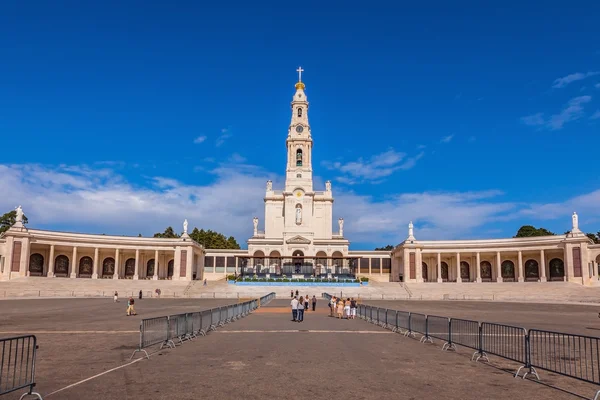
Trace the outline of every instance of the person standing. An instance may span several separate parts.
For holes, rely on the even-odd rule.
[[[329,307],[330,305],[330,316],[333,317],[335,316],[336,310],[335,311],[336,303],[336,298],[334,295],[330,300]]]
[[[346,319],[350,319],[351,307],[351,303],[350,298],[346,298],[348,299],[344,302],[344,315]]]
[[[294,296],[294,293],[292,289],[291,291],[291,298],[295,297]]]
[[[118,293],[116,290],[114,293],[114,302],[118,302]]]
[[[298,308],[298,313],[297,322],[303,322],[304,312],[304,298],[300,296]]]
[[[299,302],[298,301],[296,297],[292,297],[294,298],[291,301],[292,317],[293,317],[292,321],[295,322],[297,321],[298,307]]]
[[[308,311],[309,307],[309,301],[310,299],[308,295],[306,295],[304,301],[305,301],[304,305],[305,305],[304,309],[306,310],[304,311]]]
[[[350,303],[351,319],[355,319],[357,310],[357,303],[355,299],[353,298],[352,297]]]
[[[127,316],[133,315],[137,315],[134,309],[134,301],[133,297],[130,297],[128,301],[127,314]]]
[[[313,295],[312,302],[312,310],[313,312],[317,309],[316,308],[317,299],[315,295]]]
[[[140,290],[139,293],[139,298],[141,301],[142,297],[142,290]]]

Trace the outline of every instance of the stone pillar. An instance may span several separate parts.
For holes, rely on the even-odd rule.
[[[116,249],[115,252],[115,268],[114,272],[113,279],[119,279],[120,260],[119,257],[119,249]]]
[[[543,282],[547,282],[546,271],[545,253],[544,250],[540,250],[540,269],[541,267],[540,274],[540,281]]]
[[[188,282],[192,280],[193,272],[194,248],[191,246],[187,248],[186,270],[186,274],[185,278]],[[225,257],[225,264],[224,273],[226,276],[227,272],[227,257]]]
[[[462,283],[462,280],[460,272],[460,264],[461,262],[460,253],[457,252],[456,255],[456,263],[457,263],[456,267],[457,275],[456,282],[458,283]]]
[[[19,276],[29,276],[29,272],[30,250],[30,241],[29,237],[24,237],[21,242],[22,243],[21,252],[19,271]]]
[[[441,253],[438,252],[437,255],[437,282],[439,282],[439,283],[443,282],[441,271]]]
[[[523,268],[522,251],[518,251],[518,282],[524,282]]]
[[[93,269],[92,279],[98,279],[98,275],[99,255],[99,249],[97,248],[94,249]]]
[[[371,276],[372,271],[371,262],[371,258],[367,259],[369,260],[369,276]]]
[[[55,246],[53,245],[50,246],[50,251],[48,263],[48,268],[47,277],[54,277],[54,266],[55,256],[54,258],[55,252]]]
[[[480,258],[480,254],[478,251],[476,254],[476,283],[480,283],[482,282],[481,275]]]
[[[416,250],[415,248],[415,264],[416,280],[418,283],[422,283],[423,281],[422,266],[422,258],[421,249],[417,248]]]
[[[133,278],[134,280],[138,280],[139,278],[139,249],[136,249],[135,254],[135,269]]]
[[[410,258],[409,253],[410,255],[409,249],[405,248],[404,250],[403,248],[403,274],[404,282],[408,282],[411,278],[410,273]]]
[[[78,262],[77,251],[77,247],[73,247],[73,250],[71,264],[71,271],[70,278],[77,278]]]
[[[158,280],[158,274],[159,262],[158,257],[159,259],[159,254],[158,250],[155,250],[155,256],[154,258],[155,262],[153,280]]]
[[[496,255],[496,261],[497,279],[496,277],[497,282],[503,282],[501,270],[501,259],[500,252],[497,252]]]

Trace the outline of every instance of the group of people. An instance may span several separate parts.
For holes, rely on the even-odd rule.
[[[134,304],[135,302],[133,296],[129,296],[127,303],[126,315],[128,316],[133,315],[137,315],[134,308]],[[118,297],[118,293],[119,292],[115,291],[113,296],[114,302],[119,302]],[[141,298],[142,300],[142,291],[140,290],[138,295],[140,300]]]
[[[329,304],[331,317],[336,317],[339,319],[355,319],[356,317],[357,301],[353,298],[348,298],[345,300],[342,298],[338,298],[334,295],[330,300]]]
[[[292,290],[291,310],[292,308],[292,322],[303,322],[304,318],[304,312],[309,310],[309,295],[304,296],[306,297],[300,296],[299,300],[296,293],[295,297]],[[312,303],[312,311],[316,310],[317,299],[314,294],[311,301]]]

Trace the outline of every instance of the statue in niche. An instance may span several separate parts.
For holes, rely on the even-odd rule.
[[[299,225],[302,223],[302,209],[301,207],[297,207],[296,210],[296,224]]]
[[[268,191],[272,191],[272,181],[270,180],[268,180],[266,186],[266,190]]]
[[[331,191],[331,181],[327,180],[325,184],[326,184],[326,191],[329,192]]]

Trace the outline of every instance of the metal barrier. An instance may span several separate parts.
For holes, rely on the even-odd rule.
[[[528,366],[527,347],[527,333],[525,329],[521,327],[483,322],[480,326],[480,353],[482,357],[492,354],[497,356],[523,364],[517,371],[516,377],[521,369]]]
[[[450,337],[450,319],[446,317],[437,316],[431,315],[427,315],[427,336],[431,338],[436,338],[445,341],[441,349],[444,350],[453,348]]]
[[[533,329],[528,332],[528,363],[529,371],[524,374],[523,379],[530,373],[537,375],[535,368],[543,369],[548,371],[567,376],[583,381],[595,384],[600,384],[600,338]],[[596,394],[595,399],[599,398],[600,390]]]
[[[176,347],[176,342],[181,344],[186,340],[192,340],[199,335],[205,336],[210,331],[248,315],[262,304],[266,304],[270,301],[275,298],[275,293],[271,293],[256,300],[251,300],[241,303],[220,307],[198,312],[172,315],[168,316],[144,319],[140,323],[140,339],[138,347],[133,353],[130,359],[138,352],[143,352],[148,359],[149,355],[145,349],[151,346],[159,344],[161,349],[165,346],[172,348]]]
[[[450,327],[450,340],[448,349],[456,350],[455,344],[476,350],[472,357],[472,361],[476,355],[478,355],[477,361],[483,358],[488,361],[490,360],[481,352],[481,327],[478,321],[451,318],[449,323]]]
[[[521,327],[453,318],[380,308],[359,303],[357,311],[359,318],[406,335],[422,334],[421,342],[431,341],[435,338],[445,341],[442,350],[456,350],[456,345],[476,350],[471,359],[489,361],[488,353],[522,364],[515,373],[515,377],[519,376],[522,369],[528,370],[523,374],[523,380],[530,374],[540,379],[536,368],[545,370],[593,384],[600,385],[600,337],[595,337],[534,329],[527,331]],[[600,389],[595,394],[594,400],[600,400]],[[323,293],[324,298],[331,299],[330,294]]]
[[[12,337],[0,339],[1,352],[0,355],[0,395],[10,393],[27,387],[27,391],[19,398],[22,399],[29,395],[34,396],[42,400],[42,396],[38,393],[33,391],[35,385],[35,366],[37,350],[38,349],[36,336],[32,335],[23,335],[25,336]]]

